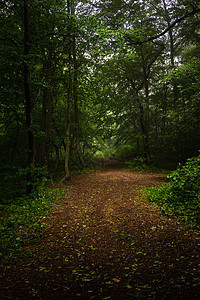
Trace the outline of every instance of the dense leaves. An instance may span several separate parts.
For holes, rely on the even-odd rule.
[[[161,207],[161,213],[169,213],[179,215],[186,221],[190,223],[194,223],[200,226],[200,156],[197,157],[189,159],[184,165],[180,165],[177,170],[173,172],[168,176],[170,183],[164,186],[157,188],[153,188],[148,191],[148,198],[152,201],[158,203]]]
[[[24,54],[24,34],[26,30],[24,23],[24,9],[21,2],[15,0],[8,3],[4,1],[1,5],[0,57],[1,77],[0,105],[1,147],[1,162],[24,168],[29,167],[28,158],[32,151],[35,168],[44,166],[49,170],[63,168],[66,146],[66,126],[70,122],[69,143],[69,170],[85,167],[95,152],[110,148],[113,153],[119,147],[128,146],[132,147],[132,153],[125,160],[139,156],[151,162],[154,155],[161,166],[175,165],[198,153],[200,137],[199,120],[199,13],[199,3],[186,1],[180,4],[178,0],[172,2],[166,1],[81,1],[54,1],[29,1],[30,46],[29,53]],[[27,127],[27,107],[24,90],[24,65],[29,69],[30,107],[29,112],[32,124]],[[31,131],[33,138],[32,149],[30,151],[28,135]],[[69,83],[71,84],[70,114],[68,109]]]

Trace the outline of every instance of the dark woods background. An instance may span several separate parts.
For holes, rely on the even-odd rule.
[[[1,184],[9,190],[11,181],[19,188],[20,182],[25,181],[27,193],[51,174],[57,172],[63,172],[68,179],[71,171],[91,166],[91,160],[94,155],[132,161],[139,157],[139,161],[166,168],[175,168],[178,163],[198,154],[200,139],[200,12],[199,1],[176,0],[128,1],[117,0],[111,1],[16,0],[0,2],[0,142]]]

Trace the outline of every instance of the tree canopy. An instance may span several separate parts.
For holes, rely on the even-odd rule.
[[[130,160],[138,156],[143,157],[150,163],[158,163],[166,167],[177,164],[198,153],[200,142],[200,107],[199,103],[200,91],[200,8],[199,1],[133,0],[84,1],[66,0],[50,0],[46,1],[34,0],[14,1],[2,1],[0,5],[0,65],[1,73],[0,88],[1,172],[11,168],[28,170],[27,181],[32,182],[31,170],[41,168],[50,171],[60,168],[65,171],[65,178],[69,177],[70,171],[88,166],[95,153]],[[33,188],[31,183],[28,189]]]

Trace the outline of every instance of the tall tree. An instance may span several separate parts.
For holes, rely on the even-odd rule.
[[[69,161],[70,141],[70,133],[71,113],[72,93],[73,86],[72,85],[72,45],[73,41],[71,32],[69,32],[68,37],[68,84],[67,91],[68,89],[67,96],[67,115],[66,138],[65,158],[65,178],[68,179],[69,179],[70,175],[69,168]],[[72,10],[73,0],[67,0],[67,11],[70,18],[72,15]]]
[[[75,121],[75,125],[76,143],[76,147],[79,159],[82,166],[83,167],[85,167],[85,163],[84,158],[82,152],[80,141],[80,134],[79,113],[78,96],[77,92],[78,84],[78,66],[76,54],[76,38],[74,34],[73,37],[73,63],[74,67],[73,86],[73,93],[74,105]]]
[[[29,59],[30,49],[30,27],[29,6],[29,2],[28,0],[24,0],[24,61],[25,59],[24,66],[24,85],[26,109],[26,123],[28,135],[28,165],[30,169],[34,168],[35,160],[35,153],[34,138],[33,127],[32,129],[33,121],[33,115],[32,117],[33,109],[33,104],[31,99],[30,80],[30,72],[28,63]],[[28,183],[27,188],[27,193],[31,192],[33,187],[31,183]],[[28,182],[32,182],[31,173],[28,173],[27,183]]]

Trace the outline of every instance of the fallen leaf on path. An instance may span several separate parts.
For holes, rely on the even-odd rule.
[[[116,282],[120,282],[120,279],[114,278],[111,279]]]

